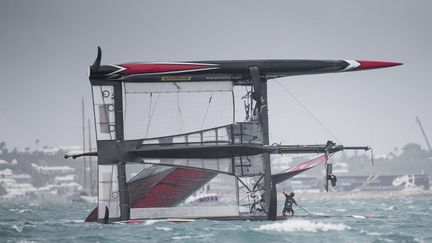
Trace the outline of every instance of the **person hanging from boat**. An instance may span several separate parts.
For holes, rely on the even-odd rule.
[[[291,192],[289,195],[284,189],[283,193],[285,197],[285,203],[284,208],[282,212],[282,215],[285,216],[292,216],[294,215],[293,204],[297,205],[297,204],[294,198],[295,195],[294,192]]]
[[[253,200],[254,201],[251,207],[251,211],[253,211],[264,212],[263,208],[264,198],[264,193],[261,193],[260,198],[257,195],[253,194],[252,193],[251,197]]]

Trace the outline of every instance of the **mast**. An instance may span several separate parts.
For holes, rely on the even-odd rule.
[[[83,153],[85,153],[85,125],[84,108],[84,97],[82,97],[82,137]],[[85,192],[87,189],[87,176],[86,171],[87,167],[86,158],[84,155],[83,160],[83,188]]]
[[[90,190],[90,194],[93,195],[94,190],[93,175],[93,171],[92,158],[90,155],[89,160],[89,168],[90,166],[89,175],[90,173],[89,178]],[[92,151],[91,136],[91,130],[90,119],[88,119],[88,151],[90,152]]]
[[[432,154],[432,151],[431,146],[425,132],[421,122],[418,116],[416,116],[416,120],[420,128],[425,140],[428,147],[429,153]]]

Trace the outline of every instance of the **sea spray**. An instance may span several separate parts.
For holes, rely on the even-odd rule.
[[[303,220],[291,219],[293,220],[288,220],[259,226],[257,230],[262,231],[288,232],[293,232],[302,231],[309,232],[326,231],[333,230],[338,231],[342,231],[350,228],[349,226],[342,224],[337,224],[318,222]]]

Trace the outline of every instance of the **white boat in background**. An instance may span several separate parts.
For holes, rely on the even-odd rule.
[[[218,202],[219,200],[219,195],[216,193],[209,193],[203,192],[205,193],[199,193],[196,195],[190,197],[184,202],[187,204],[194,204],[211,203]]]
[[[93,195],[90,194],[90,193],[83,191],[78,194],[71,196],[70,201],[75,202],[85,203],[96,204],[97,202],[97,196]]]

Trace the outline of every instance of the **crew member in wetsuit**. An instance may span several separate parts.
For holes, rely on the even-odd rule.
[[[284,216],[290,216],[294,215],[294,211],[292,207],[294,203],[296,205],[297,205],[296,201],[294,199],[294,195],[295,195],[292,191],[289,195],[286,191],[283,191],[284,196],[286,197],[285,204],[282,214]]]

